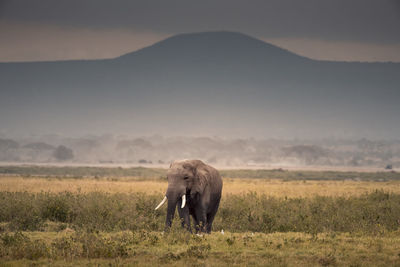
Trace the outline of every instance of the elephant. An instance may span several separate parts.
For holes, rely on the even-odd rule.
[[[177,204],[179,216],[182,222],[182,226],[192,233],[190,222],[190,215],[193,217],[196,233],[202,232],[209,233],[211,232],[213,221],[218,209],[221,197],[223,183],[219,172],[214,168],[206,164],[200,160],[184,160],[172,162],[167,172],[168,186],[165,197],[155,209],[159,208],[168,200],[167,214],[166,218],[165,227],[166,232],[171,226],[172,220],[174,216]]]

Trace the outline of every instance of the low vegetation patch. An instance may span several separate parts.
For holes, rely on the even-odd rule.
[[[277,233],[267,234],[246,232],[246,233],[215,232],[210,235],[199,236],[190,234],[176,228],[168,233],[152,232],[140,230],[108,233],[80,231],[55,233],[51,232],[13,232],[0,234],[0,257],[3,262],[20,265],[36,264],[53,266],[78,265],[117,265],[121,264],[134,265],[199,265],[224,266],[228,265],[239,266],[263,266],[267,265],[282,266],[334,266],[338,265],[351,266],[396,266],[400,259],[400,236],[398,232],[387,233],[379,236],[362,236],[357,234],[335,233],[324,233],[315,235],[300,233]]]
[[[46,176],[63,178],[106,177],[133,177],[141,179],[156,179],[165,178],[167,169],[157,168],[131,167],[133,168],[109,167],[66,167],[44,166],[0,166],[0,174],[5,175],[38,176]],[[257,169],[253,170],[249,169],[233,169],[231,170],[220,170],[222,177],[249,179],[271,179],[294,180],[350,180],[373,181],[379,181],[400,180],[400,173],[393,171],[372,172],[330,171],[311,171],[275,169]]]
[[[307,198],[284,198],[270,197],[264,194],[251,193],[243,194],[228,194],[222,199],[219,211],[214,222],[214,229],[218,231],[223,230],[237,232],[260,232],[264,233],[281,232],[295,232],[318,233],[330,231],[339,232],[354,232],[379,233],[387,231],[396,231],[400,225],[400,194],[390,193],[378,190],[360,196],[340,197],[319,196]],[[81,193],[39,193],[17,192],[0,192],[0,221],[3,230],[22,231],[43,231],[57,224],[60,230],[67,227],[77,230],[82,229],[88,230],[111,231],[131,230],[162,231],[164,227],[165,209],[155,211],[154,208],[162,197],[162,194],[151,195],[140,193],[127,194],[123,193],[110,194],[101,192]]]

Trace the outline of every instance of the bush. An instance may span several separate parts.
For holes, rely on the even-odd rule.
[[[62,161],[67,160],[69,160],[75,157],[74,156],[72,149],[70,149],[62,145],[60,145],[55,149],[54,154],[53,154],[56,159]]]
[[[199,259],[207,258],[211,249],[211,248],[210,244],[202,244],[198,245],[193,245],[188,248],[186,252],[186,253],[188,257],[201,258]]]
[[[83,255],[83,251],[82,246],[81,244],[77,242],[77,240],[75,236],[66,236],[64,237],[58,238],[53,241],[51,245],[53,250],[53,257],[58,258],[56,257],[61,257],[62,259],[71,260],[80,257]]]
[[[41,204],[39,202],[38,195],[32,194],[25,192],[18,193],[6,192],[0,192],[0,222],[5,222],[9,223],[8,227],[12,230],[19,230],[23,231],[30,230],[30,231],[39,230],[43,224],[44,220],[40,213],[40,208]]]
[[[0,235],[0,258],[7,259],[20,259],[24,258],[32,260],[49,257],[56,258],[60,258],[70,260],[81,257],[88,258],[109,258],[124,257],[128,256],[129,249],[128,247],[131,243],[129,238],[125,238],[125,235],[106,237],[100,234],[84,232],[76,233],[70,236],[66,236],[56,239],[49,245],[41,240],[33,240],[19,232],[11,234],[6,233]]]
[[[23,234],[19,232],[15,232],[17,233],[11,234],[7,233],[0,235],[0,258],[20,259],[25,258],[32,260],[36,260],[40,258],[47,257],[50,255],[49,249],[43,241],[39,240],[33,240],[33,241]]]
[[[87,258],[107,258],[124,257],[128,255],[128,250],[126,242],[121,242],[121,240],[114,240],[108,237],[104,237],[99,234],[93,233],[84,233],[77,236],[77,241],[82,244],[82,255]]]
[[[40,205],[41,209],[41,215],[44,220],[48,219],[52,221],[65,222],[69,219],[71,212],[68,202],[68,197],[71,193],[67,193],[63,194],[57,195],[46,194],[44,195],[44,199],[42,204]]]

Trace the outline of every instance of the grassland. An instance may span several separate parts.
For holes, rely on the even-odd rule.
[[[153,211],[155,206],[160,200],[167,186],[164,169],[133,168],[129,169],[109,168],[102,172],[100,168],[71,168],[37,167],[3,167],[0,178],[0,265],[27,265],[36,264],[53,266],[76,265],[165,265],[169,266],[182,265],[209,266],[230,265],[239,266],[248,265],[299,266],[329,265],[346,266],[400,266],[400,180],[396,172],[375,173],[263,170],[227,170],[222,172],[224,183],[224,193],[219,211],[214,224],[214,233],[200,237],[181,230],[177,219],[170,233],[162,233],[166,210]]]
[[[59,232],[35,232],[10,234],[1,238],[9,243],[1,248],[0,253],[6,254],[2,259],[7,260],[7,265],[87,266],[119,266],[123,265],[144,266],[260,266],[398,266],[400,259],[399,253],[400,249],[400,233],[394,233],[378,236],[367,236],[342,233],[326,233],[315,235],[300,233],[273,233],[269,234],[257,233],[215,233],[202,237],[177,231],[169,234],[142,231],[132,232],[126,231],[111,233]]]
[[[400,193],[400,180],[391,180],[379,182],[375,181],[333,180],[301,180],[261,179],[242,179],[224,178],[224,184],[223,195],[238,194],[245,194],[249,192],[254,192],[274,197],[285,197],[289,198],[300,197],[325,196],[357,196],[379,190],[394,193]],[[147,180],[137,179],[133,177],[117,178],[83,178],[79,179],[48,177],[28,177],[0,176],[0,191],[15,192],[25,192],[38,193],[43,192],[60,193],[64,192],[79,193],[99,192],[112,193],[133,193],[160,194],[164,194],[168,185],[166,179],[152,180]]]

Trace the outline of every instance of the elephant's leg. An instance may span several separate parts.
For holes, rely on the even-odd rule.
[[[211,233],[212,225],[215,215],[215,213],[213,214],[208,214],[207,217],[207,222],[206,231],[207,233]]]
[[[197,224],[197,219],[195,210],[193,208],[189,208],[189,214],[192,215],[195,225]]]
[[[183,209],[181,207],[182,203],[182,199],[181,198],[178,202],[178,210],[179,216],[181,220],[182,227],[185,228],[185,225],[189,232],[191,232],[190,222],[189,209],[188,205],[187,203]]]
[[[197,208],[195,212],[197,221],[196,224],[196,232],[204,232],[205,228],[207,224],[207,220],[206,211],[204,209],[200,208],[198,210]]]
[[[194,223],[195,229],[196,234],[199,230],[198,228],[199,222],[197,218],[195,210],[191,210],[190,213],[192,215]]]
[[[216,211],[214,211],[212,212],[207,214],[207,220],[206,231],[207,233],[211,233],[212,226],[214,218],[216,214]]]
[[[212,225],[213,221],[218,209],[219,205],[219,198],[218,201],[213,207],[207,215],[207,227],[206,229],[207,233],[211,233]]]

